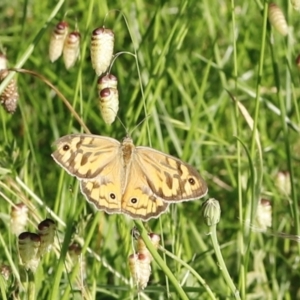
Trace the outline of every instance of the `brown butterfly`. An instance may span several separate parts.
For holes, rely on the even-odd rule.
[[[121,143],[114,139],[97,135],[81,134],[73,134],[62,137],[55,142],[57,149],[52,155],[55,161],[70,174],[77,177],[80,181],[81,191],[89,202],[93,203],[99,210],[103,210],[108,213],[124,213],[135,219],[141,219],[145,221],[157,217],[168,209],[169,203],[174,203],[198,199],[206,195],[207,191],[207,185],[198,172],[191,166],[175,157],[166,154],[148,147],[135,147],[131,138],[127,137]]]

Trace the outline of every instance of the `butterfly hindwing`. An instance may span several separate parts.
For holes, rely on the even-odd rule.
[[[157,218],[168,209],[169,203],[165,202],[160,198],[156,196],[152,196],[150,197],[146,194],[145,194],[140,191],[135,192],[133,197],[128,197],[124,196],[122,203],[122,212],[126,214],[135,219],[141,219],[146,221],[152,218]]]
[[[108,213],[121,213],[122,209],[121,208],[121,201],[122,195],[120,185],[116,185],[112,179],[111,175],[108,177],[104,176],[100,176],[96,178],[91,180],[82,180],[80,184],[81,190],[88,202],[90,202],[94,204],[98,210],[103,210]]]
[[[125,188],[122,200],[122,211],[127,214],[134,218],[140,218],[146,221],[151,218],[156,218],[168,209],[169,204],[165,202],[152,191],[144,175],[142,170],[142,166],[138,165],[133,159],[131,166],[130,172],[127,177],[126,188]]]

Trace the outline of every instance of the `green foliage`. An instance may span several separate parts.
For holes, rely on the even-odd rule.
[[[135,299],[295,299],[300,296],[299,285],[299,209],[298,205],[300,144],[299,83],[299,69],[295,63],[299,46],[299,15],[286,0],[278,2],[289,24],[289,34],[285,37],[274,31],[267,19],[268,3],[241,1],[153,1],[60,1],[56,4],[52,1],[24,1],[23,5],[14,0],[0,3],[0,48],[6,53],[10,67],[23,68],[43,76],[62,93],[92,133],[112,137],[120,140],[129,132],[136,145],[147,145],[178,157],[199,169],[209,186],[209,197],[218,199],[221,209],[221,220],[214,229],[205,224],[201,209],[202,200],[171,205],[170,212],[143,225],[122,215],[109,215],[98,211],[84,200],[77,181],[58,166],[51,157],[53,150],[52,143],[61,136],[84,131],[72,112],[43,79],[24,72],[16,74],[20,97],[17,110],[12,116],[0,106],[0,267],[2,275],[4,264],[11,272],[7,279],[0,276],[1,297],[9,299]],[[115,32],[115,53],[123,52],[114,60],[111,71],[118,79],[120,107],[117,120],[110,126],[105,124],[100,115],[96,86],[97,78],[90,62],[90,38],[93,30],[104,25]],[[22,202],[29,208],[29,221],[25,231],[37,232],[37,223],[46,218],[53,218],[57,224],[57,237],[54,249],[42,258],[36,272],[26,271],[19,262],[17,237],[11,231],[11,210],[13,205]],[[127,257],[134,252],[131,230],[136,224],[145,238],[145,228],[162,236],[158,252],[149,246],[154,258],[150,280],[145,290],[139,292],[131,281]],[[62,58],[52,64],[48,58],[49,38],[54,27],[60,20],[67,20],[72,31],[77,27],[81,34],[80,60],[69,71],[65,69]],[[272,227],[262,228],[257,220],[257,209],[262,198],[270,200],[272,209]],[[81,254],[73,265],[67,248],[74,242],[80,245]],[[278,183],[278,173],[288,182],[283,189]],[[1,93],[8,81],[0,85]]]

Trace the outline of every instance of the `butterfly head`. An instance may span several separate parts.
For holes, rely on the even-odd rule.
[[[123,139],[121,147],[122,149],[122,153],[125,166],[126,165],[130,162],[132,154],[132,151],[133,153],[135,147],[131,138],[127,136]]]

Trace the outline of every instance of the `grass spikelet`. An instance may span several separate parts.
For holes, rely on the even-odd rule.
[[[75,31],[70,33],[69,33],[66,38],[64,43],[63,54],[63,58],[66,69],[69,69],[74,66],[79,56],[80,50],[80,41],[81,37],[79,32]]]
[[[68,23],[63,21],[60,21],[55,27],[51,35],[49,46],[49,58],[52,63],[56,61],[61,55],[63,51],[66,35],[67,37],[68,31]]]
[[[280,34],[284,36],[288,34],[288,25],[286,21],[285,17],[280,7],[278,6],[274,3],[270,3],[269,6],[269,20],[271,24]]]
[[[91,58],[92,66],[98,76],[102,75],[108,68],[111,62],[113,56],[114,42],[114,34],[112,30],[101,27],[96,29],[92,32],[91,43]]]

